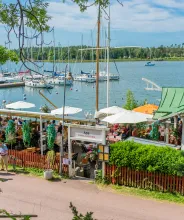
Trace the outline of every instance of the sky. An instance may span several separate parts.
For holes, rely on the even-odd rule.
[[[123,8],[116,0],[111,0],[111,46],[138,46],[147,47],[164,45],[179,44],[184,43],[184,0],[122,0],[123,4]],[[66,0],[63,4],[61,0],[49,0],[48,14],[53,18],[49,22],[50,27],[55,27],[55,32],[56,46],[60,42],[61,46],[74,45],[81,45],[81,37],[83,34],[83,44],[91,46],[93,41],[95,44],[96,36],[97,10],[96,6],[88,8],[88,10],[82,13],[80,12],[79,7],[70,0]],[[106,16],[103,12],[102,17],[101,45],[104,45],[105,41],[105,30],[107,30],[107,23]],[[6,32],[1,24],[0,26],[0,34],[1,42],[6,41]],[[52,39],[52,35],[48,33],[45,37],[48,42]],[[14,46],[16,46],[16,42],[14,41]]]

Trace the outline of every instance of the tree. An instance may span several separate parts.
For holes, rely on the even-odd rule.
[[[126,96],[126,104],[122,107],[128,110],[132,110],[137,107],[138,107],[138,104],[134,97],[134,95],[132,91],[130,90],[128,90]]]
[[[0,46],[0,64],[2,65],[4,64],[9,60],[13,62],[16,62],[16,64],[19,60],[17,54],[13,51],[9,50],[6,48],[2,46]]]

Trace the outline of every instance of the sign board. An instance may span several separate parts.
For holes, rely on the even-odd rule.
[[[101,162],[102,161],[108,162],[109,160],[109,146],[99,145],[98,146],[98,158]]]
[[[75,127],[71,127],[70,130],[70,138],[72,139],[79,140],[83,140],[91,142],[100,143],[104,143],[105,135],[105,133],[101,130],[90,129],[86,128],[85,130],[85,128]]]

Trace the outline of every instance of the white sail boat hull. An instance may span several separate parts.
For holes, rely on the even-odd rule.
[[[35,80],[31,81],[25,81],[25,86],[35,88],[52,88],[51,85],[48,84],[44,82],[38,81],[33,81]]]

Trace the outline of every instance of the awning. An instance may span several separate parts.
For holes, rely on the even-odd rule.
[[[145,104],[147,105],[140,106],[134,109],[133,110],[133,111],[142,113],[147,114],[153,114],[154,112],[154,111],[158,110],[158,106],[153,104]]]
[[[153,118],[155,119],[159,119],[160,113],[162,114],[161,117],[174,113],[181,112],[183,111],[184,113],[184,88],[174,88],[170,87],[172,88],[162,88],[162,95],[160,104],[158,109],[155,114]]]

